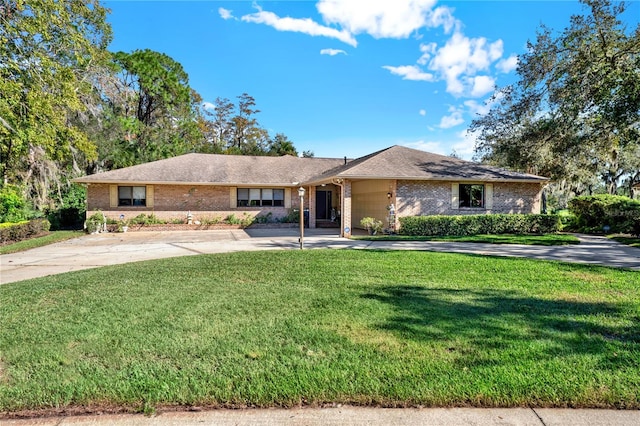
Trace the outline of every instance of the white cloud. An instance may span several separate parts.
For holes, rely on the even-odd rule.
[[[469,160],[473,157],[477,138],[475,134],[465,130],[455,134],[459,139],[458,141],[453,143],[452,147],[459,156],[464,159]]]
[[[320,0],[316,6],[318,11],[327,23],[339,25],[353,34],[367,33],[375,38],[405,38],[409,36],[415,31],[425,26],[434,26],[431,17],[434,13],[432,9],[437,0],[370,0],[364,1],[342,0]],[[444,13],[439,12],[440,26],[445,24]]]
[[[346,56],[346,52],[344,50],[336,49],[322,49],[320,52],[320,54],[324,55],[328,55],[333,56],[340,54],[345,54]]]
[[[313,36],[322,36],[336,39],[352,46],[357,46],[357,42],[353,36],[346,30],[339,30],[321,25],[308,18],[304,19],[300,19],[287,17],[282,18],[271,12],[259,10],[258,12],[244,16],[240,19],[245,22],[264,24],[272,27],[279,31],[286,31],[302,33]]]
[[[451,9],[445,6],[441,6],[433,10],[433,11],[430,15],[430,26],[435,27],[442,26],[444,30],[445,34],[449,34],[454,28],[458,31],[462,26],[461,22],[454,18]]]
[[[216,105],[210,102],[206,102],[206,101],[202,103],[202,107],[207,110],[211,110],[212,111],[216,109]]]
[[[420,46],[420,51],[422,52],[422,56],[418,59],[417,63],[421,65],[426,65],[429,61],[429,60],[437,50],[437,44],[432,42],[427,44],[422,43]]]
[[[511,55],[509,58],[503,59],[499,61],[496,65],[496,69],[505,74],[517,69],[518,63],[518,59],[517,55]]]
[[[483,115],[487,114],[490,110],[490,106],[488,104],[484,103],[481,104],[474,100],[469,100],[464,102],[464,104],[472,115]]]
[[[435,141],[425,141],[421,140],[413,142],[405,143],[400,143],[400,145],[420,150],[438,154],[445,155],[445,150],[443,147],[441,142]]]
[[[440,122],[439,127],[443,129],[454,127],[463,123],[465,121],[462,117],[462,110],[458,109],[454,107],[449,108],[450,115],[442,117]]]
[[[392,74],[402,76],[404,80],[423,81],[427,81],[432,82],[437,80],[434,75],[430,73],[426,73],[422,71],[419,67],[412,65],[409,66],[400,66],[396,67],[390,66],[383,66],[383,68],[389,70]]]
[[[428,66],[430,70],[440,72],[447,84],[447,92],[457,96],[470,92],[475,93],[474,96],[486,89],[487,77],[477,79],[472,77],[478,72],[488,70],[490,64],[501,57],[503,50],[503,44],[502,39],[488,45],[486,38],[468,38],[459,32],[455,32],[445,45],[436,51]]]
[[[487,76],[477,76],[470,79],[471,85],[471,89],[470,96],[475,97],[480,97],[485,95],[493,91],[495,87],[495,79],[491,77]]]
[[[420,115],[422,116],[426,116],[426,110],[422,109],[419,112]]]
[[[231,19],[233,18],[232,11],[224,8],[222,7],[221,6],[218,10],[219,15],[224,19],[226,20]]]

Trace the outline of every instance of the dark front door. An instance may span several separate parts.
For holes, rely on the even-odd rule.
[[[330,191],[325,191],[317,190],[316,193],[316,219],[325,220],[329,220],[331,216],[330,216],[332,200],[331,198],[332,192]]]

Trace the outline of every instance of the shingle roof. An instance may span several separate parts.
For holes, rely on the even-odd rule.
[[[83,177],[73,180],[80,183],[157,183],[243,185],[262,185],[293,186],[340,164],[344,164],[344,160],[340,159],[316,158],[302,158],[290,156],[273,157],[208,154],[198,154],[194,153],[96,174]]]
[[[351,179],[395,179],[420,180],[494,181],[545,182],[548,178],[504,170],[499,168],[395,145],[391,147],[345,163],[345,159],[327,158],[302,158],[290,156],[275,157],[208,154],[190,154],[83,177],[73,180],[80,183],[136,183],[247,185],[295,186],[300,183],[318,183],[336,178]]]
[[[546,182],[548,178],[510,171],[499,168],[423,151],[396,145],[354,160],[323,173],[311,180],[315,182],[335,178],[362,179],[394,179],[417,180],[493,181]]]

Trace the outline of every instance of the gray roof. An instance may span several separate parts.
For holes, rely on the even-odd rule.
[[[504,170],[499,168],[395,145],[391,147],[345,163],[345,159],[325,158],[304,158],[289,156],[276,157],[209,154],[190,154],[83,177],[73,180],[80,183],[183,184],[254,185],[295,186],[301,183],[320,183],[339,178],[348,179],[393,179],[416,180],[492,181],[545,182],[548,178]]]
[[[392,179],[415,180],[476,181],[545,182],[550,179],[544,177],[510,171],[499,168],[478,163],[396,145],[354,160],[330,170],[315,178],[313,182],[336,178],[359,179]]]
[[[281,157],[226,155],[214,154],[199,154],[193,153],[166,159],[82,177],[73,181],[81,183],[141,183],[186,184],[257,185],[294,186],[339,165],[344,163],[344,159],[310,158],[303,158],[286,155]]]

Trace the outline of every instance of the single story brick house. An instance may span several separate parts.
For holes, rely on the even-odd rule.
[[[402,216],[509,213],[540,213],[542,190],[548,179],[540,176],[518,173],[455,158],[435,154],[396,145],[357,159],[239,156],[195,153],[78,178],[73,181],[87,185],[87,216],[100,209],[110,218],[117,219],[123,215],[128,218],[151,213],[162,219],[185,219],[190,212],[194,220],[221,219],[233,214],[237,217],[270,215],[274,219],[286,216],[294,209],[300,209],[299,186],[305,189],[304,208],[308,210],[310,228],[333,224],[340,227],[342,236],[349,236],[353,227],[359,227],[360,219],[369,216],[383,221],[388,229],[396,227],[396,219]]]

